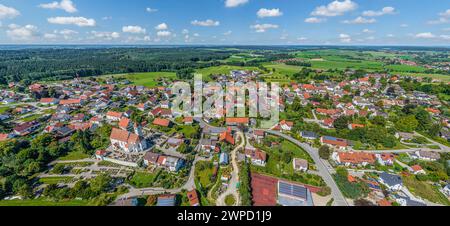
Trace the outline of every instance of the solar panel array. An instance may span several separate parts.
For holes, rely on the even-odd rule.
[[[280,180],[279,185],[279,193],[281,194],[290,196],[305,199],[306,201],[307,197],[307,190],[305,187],[293,184],[282,182]]]

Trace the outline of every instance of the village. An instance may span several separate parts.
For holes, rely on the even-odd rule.
[[[398,84],[404,80],[422,81],[416,78],[386,74],[367,74],[359,78],[337,82],[288,83],[283,85],[280,100],[281,120],[270,129],[258,129],[258,118],[214,118],[214,114],[205,118],[184,117],[171,113],[171,102],[175,96],[170,89],[171,80],[161,78],[157,87],[151,88],[135,85],[126,80],[110,77],[102,79],[79,78],[55,83],[33,83],[26,87],[18,83],[10,83],[7,89],[0,90],[0,120],[8,132],[0,133],[0,141],[19,139],[32,139],[42,134],[49,134],[61,144],[80,137],[103,133],[101,148],[82,154],[80,158],[57,160],[51,163],[47,171],[38,175],[42,181],[53,179],[58,186],[73,187],[78,180],[89,179],[104,173],[121,179],[116,186],[124,186],[126,191],[118,195],[111,205],[140,205],[147,203],[160,206],[183,205],[243,205],[243,195],[252,200],[247,205],[272,206],[357,205],[361,203],[383,206],[449,205],[450,192],[448,178],[440,167],[442,155],[448,160],[450,134],[448,119],[440,110],[443,105],[437,96],[417,91],[407,92]],[[432,137],[416,131],[418,122],[407,115],[393,117],[393,112],[417,105],[431,127],[435,124],[441,125]],[[220,85],[230,81],[239,82],[260,81],[259,72],[241,70],[215,76]],[[430,189],[433,194],[424,194],[417,190],[410,190],[418,183]],[[45,189],[46,183],[34,189],[38,193]]]

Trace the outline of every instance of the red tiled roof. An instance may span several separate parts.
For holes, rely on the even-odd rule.
[[[199,205],[199,201],[197,192],[195,189],[187,192],[187,196],[189,200],[191,206],[195,206]]]
[[[120,112],[108,111],[106,115],[107,116],[118,118],[121,118],[123,114],[123,113]]]
[[[153,122],[154,125],[165,127],[168,127],[170,123],[170,121],[166,119],[156,118],[155,118]]]
[[[375,161],[375,155],[370,153],[358,152],[340,152],[338,153],[340,161],[345,163],[358,164],[365,162],[373,164]]]
[[[249,122],[249,118],[226,118],[226,123],[229,124],[248,124]]]
[[[67,99],[65,100],[60,100],[60,105],[66,105],[79,104],[81,103],[81,99]]]

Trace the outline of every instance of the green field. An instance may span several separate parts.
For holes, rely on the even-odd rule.
[[[131,185],[135,186],[137,188],[143,188],[152,186],[152,184],[155,180],[158,174],[157,172],[153,173],[151,173],[143,171],[136,171],[132,177],[129,181]]]
[[[40,182],[44,184],[51,184],[66,183],[70,182],[73,178],[74,177],[48,177],[44,178],[40,178],[39,181]]]
[[[204,162],[199,162],[196,164],[195,173],[196,178],[204,189],[212,185],[212,183],[215,183],[211,179],[213,172],[214,167],[213,166],[210,162],[206,162],[202,161]]]
[[[54,201],[43,199],[35,199],[31,200],[0,200],[0,206],[87,206],[89,201],[85,200],[78,200],[58,201]]]
[[[128,74],[123,76],[135,85],[148,87],[153,88],[159,85],[157,80],[161,78],[175,79],[176,77],[176,73],[170,72],[150,72],[146,73],[140,73]]]
[[[256,67],[245,67],[237,66],[221,65],[223,66],[218,66],[205,68],[196,70],[196,73],[202,74],[204,78],[208,78],[210,74],[222,74],[229,75],[231,70],[258,70],[258,68]]]
[[[68,154],[62,157],[58,158],[58,160],[63,161],[78,160],[82,159],[89,158],[89,155],[86,154],[80,151],[73,151],[68,153],[66,153]]]

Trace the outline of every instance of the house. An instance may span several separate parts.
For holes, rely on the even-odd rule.
[[[267,159],[267,155],[266,152],[263,151],[258,149],[252,148],[246,148],[245,151],[245,155],[246,157],[251,159],[252,164],[265,167]]]
[[[450,184],[447,184],[442,190],[444,194],[446,194],[449,198],[450,196]]]
[[[328,145],[340,150],[346,150],[349,145],[349,143],[347,140],[339,138],[337,138],[329,136],[324,136],[322,137],[321,138],[321,143],[324,145]]]
[[[143,151],[147,148],[147,144],[145,140],[143,138],[136,134],[128,132],[128,131],[115,128],[113,128],[110,137],[112,147],[116,149],[120,149],[126,152],[139,152]]]
[[[196,190],[194,189],[192,190],[187,192],[187,196],[190,204],[190,206],[198,206],[200,205],[198,195]]]
[[[148,166],[152,165],[156,165],[159,157],[160,157],[160,154],[152,152],[148,152],[144,155],[143,159],[144,163],[144,165]]]
[[[60,99],[59,104],[63,106],[68,106],[72,107],[74,106],[78,106],[82,105],[83,101],[82,99],[63,99],[65,100],[61,100]]]
[[[248,125],[250,120],[248,119],[250,118],[226,118],[226,125],[230,126],[247,125]]]
[[[184,117],[183,119],[183,123],[186,125],[192,125],[193,123],[193,117]]]
[[[114,203],[113,206],[122,206],[127,207],[134,206],[138,206],[139,203],[138,198],[124,198],[126,199],[121,199]]]
[[[379,175],[379,182],[385,185],[389,190],[394,191],[398,191],[402,189],[403,188],[403,184],[402,179],[400,176],[384,172]]]
[[[97,160],[104,160],[104,156],[105,157],[107,152],[104,150],[98,150],[95,152],[95,156]]]
[[[410,169],[411,172],[416,175],[421,174],[426,174],[426,173],[422,168],[420,165],[413,165],[415,166],[411,166]]]
[[[413,156],[413,158],[417,158],[421,160],[428,161],[436,161],[440,159],[440,154],[438,152],[428,151],[420,150],[422,151],[417,151],[415,152],[415,156]]]
[[[171,123],[170,122],[169,120],[160,118],[155,118],[153,122],[153,125],[164,127],[169,127]]]
[[[361,166],[372,165],[375,163],[376,159],[374,154],[361,152],[335,152],[332,154],[332,158],[336,163],[341,164],[347,166]]]
[[[131,120],[125,117],[122,117],[119,122],[118,125],[120,129],[130,131],[128,130],[132,129],[133,125],[131,122]]]
[[[392,166],[394,164],[395,158],[393,154],[388,153],[385,153],[381,154],[377,154],[375,155],[379,164],[385,166]]]
[[[357,128],[363,128],[366,126],[362,124],[349,124],[348,128],[351,130],[353,130]]]
[[[284,120],[280,122],[280,126],[283,131],[291,131],[294,125],[295,124],[291,121],[288,121]]]
[[[304,159],[296,158],[294,158],[293,161],[293,167],[295,171],[299,171],[304,172],[308,171],[308,161]]]
[[[9,134],[4,133],[0,133],[0,142],[6,141],[7,139],[11,138],[11,135]]]
[[[228,165],[229,163],[229,155],[227,153],[223,152],[220,155],[219,160],[219,164],[222,165]]]
[[[262,142],[262,141],[265,137],[265,131],[263,130],[253,130],[253,137],[258,144]]]
[[[40,100],[40,104],[47,105],[55,105],[59,103],[59,100],[55,98],[41,98]]]
[[[148,103],[141,103],[137,105],[136,108],[141,111],[146,111],[149,107]]]
[[[234,145],[235,144],[235,140],[232,134],[232,132],[231,127],[227,127],[229,128],[225,131],[221,133],[220,132],[219,138],[219,142],[225,141],[230,144]]]
[[[200,141],[201,149],[204,151],[209,152],[207,153],[214,151],[214,150],[218,150],[217,141],[215,140],[207,139],[203,139]]]
[[[399,132],[397,134],[396,132],[396,137],[400,139],[402,141],[406,141],[414,139],[414,134],[411,133]]]
[[[13,128],[13,133],[16,135],[20,136],[24,136],[29,134],[35,131],[40,125],[41,124],[35,121],[31,121],[33,122],[28,122],[22,123],[18,125]]]
[[[157,200],[157,206],[175,206],[175,203],[176,195],[168,194],[166,195],[160,195]]]
[[[157,164],[159,166],[166,168],[170,171],[175,172],[179,170],[184,164],[184,160],[176,157],[162,155],[158,157]]]
[[[178,147],[184,142],[183,139],[174,138],[170,138],[167,140],[167,144],[173,148],[177,148]]]
[[[301,131],[300,133],[301,137],[302,137],[309,140],[316,140],[318,137],[316,133],[309,131]]]
[[[123,113],[119,112],[110,111],[106,113],[106,119],[111,122],[116,121],[120,121],[121,117],[122,119]]]

